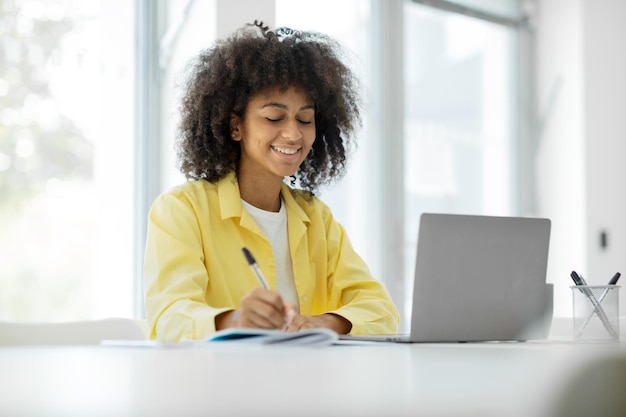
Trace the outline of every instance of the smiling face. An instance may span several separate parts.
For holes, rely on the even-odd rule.
[[[239,177],[250,176],[267,180],[274,179],[282,181],[284,177],[293,175],[309,153],[315,139],[316,133],[314,104],[301,90],[291,87],[284,91],[274,88],[251,98],[246,107],[244,118],[240,121],[235,115],[231,122],[234,140],[240,141],[241,147],[241,155],[238,172]]]

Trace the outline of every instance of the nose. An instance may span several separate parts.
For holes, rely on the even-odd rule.
[[[295,119],[290,119],[286,123],[282,132],[282,136],[286,139],[293,141],[299,140],[303,136],[300,127],[299,122]]]

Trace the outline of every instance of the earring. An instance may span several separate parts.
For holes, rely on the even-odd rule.
[[[232,134],[231,132],[231,137],[234,139],[236,136],[237,135],[233,132]]]

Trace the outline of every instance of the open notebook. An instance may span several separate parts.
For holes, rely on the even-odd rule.
[[[552,303],[546,296],[551,294],[545,284],[551,223],[548,219],[532,218],[440,214],[425,213],[421,215],[414,278],[410,335],[364,336],[341,335],[339,340],[361,340],[407,342],[452,342],[524,340],[545,338],[544,331],[545,315]]]
[[[296,332],[289,332],[277,330],[273,330],[252,328],[232,328],[219,331],[210,336],[204,341],[196,343],[212,342],[213,343],[236,343],[259,344],[267,345],[272,344],[305,345],[328,345],[334,343],[338,338],[337,333],[331,330],[323,328],[319,328],[307,329]]]

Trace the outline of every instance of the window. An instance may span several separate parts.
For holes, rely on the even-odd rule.
[[[120,0],[102,2],[94,0],[0,0],[0,196],[0,320],[22,321],[86,319],[97,317],[132,315],[133,261],[132,188],[133,180],[133,92],[134,50],[133,3]]]

